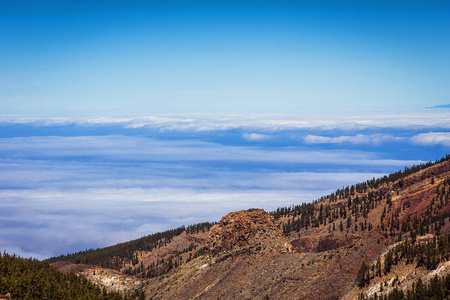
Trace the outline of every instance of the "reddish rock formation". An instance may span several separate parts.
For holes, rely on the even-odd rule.
[[[220,222],[212,227],[209,233],[206,249],[210,254],[215,255],[220,253],[258,252],[276,252],[280,253],[291,252],[292,248],[288,240],[283,234],[279,224],[275,220],[273,216],[261,209],[252,209],[252,210],[232,212],[223,217]]]

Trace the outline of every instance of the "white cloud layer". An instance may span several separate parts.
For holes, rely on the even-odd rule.
[[[47,188],[28,190],[3,190],[0,199],[3,215],[0,219],[2,230],[0,234],[0,249],[13,249],[16,253],[41,258],[87,248],[105,246],[133,239],[159,231],[199,222],[218,220],[229,211],[259,207],[269,210],[318,197],[322,190],[303,191],[263,190],[198,190],[190,188],[98,188],[68,190]]]
[[[4,117],[0,119],[0,126],[9,126],[0,139],[0,227],[0,248],[23,255],[42,258],[63,253],[110,245],[181,225],[217,220],[229,211],[257,207],[272,210],[278,207],[313,200],[339,188],[409,166],[423,162],[430,154],[423,149],[433,149],[449,145],[450,114],[425,111],[389,114],[345,115],[336,113],[325,117],[317,115],[294,116],[282,115],[163,116],[134,118],[39,119]],[[76,131],[87,129],[90,134],[82,135]],[[24,125],[32,126],[23,134]],[[439,127],[439,132],[430,132],[434,129]]]
[[[192,140],[157,140],[145,137],[116,135],[112,136],[66,137],[55,136],[8,138],[0,139],[0,208],[3,213],[0,219],[3,229],[0,235],[0,247],[21,254],[41,258],[93,247],[105,246],[185,224],[217,220],[229,211],[257,207],[273,210],[278,207],[315,199],[345,185],[381,175],[377,172],[334,171],[318,172],[299,169],[287,171],[282,166],[317,163],[340,166],[345,163],[351,165],[400,167],[414,162],[383,159],[373,153],[338,151],[312,151],[304,149],[269,149],[244,146],[240,147]]]
[[[411,142],[421,145],[442,145],[448,147],[450,147],[450,132],[428,132],[430,133],[425,133],[419,134],[411,138]]]
[[[364,144],[373,145],[380,145],[386,142],[399,141],[403,140],[402,138],[384,134],[379,134],[369,135],[359,134],[352,136],[339,136],[333,137],[313,135],[307,135],[304,140],[307,144],[346,144],[344,143],[351,144],[360,145]]]
[[[245,133],[241,136],[245,139],[249,141],[264,141],[268,140],[272,138],[272,136],[263,134],[253,133]]]
[[[225,145],[215,143],[192,140],[158,140],[151,138],[118,135],[112,136],[60,137],[33,137],[5,138],[0,140],[0,153],[5,157],[26,159],[31,158],[66,160],[70,162],[79,159],[91,158],[95,160],[138,162],[161,163],[177,161],[200,162],[225,161],[243,163],[255,162],[253,163],[294,164],[307,163],[365,165],[394,165],[399,166],[422,162],[418,160],[393,160],[380,158],[375,153],[351,150],[330,150],[324,151],[290,147],[288,149],[282,148],[262,148],[258,147]]]
[[[9,124],[29,124],[37,126],[66,125],[72,124],[89,126],[110,125],[118,125],[128,129],[147,128],[157,129],[163,131],[191,131],[196,132],[240,129],[245,130],[265,130],[269,132],[284,130],[310,129],[331,130],[337,129],[346,130],[361,130],[373,128],[395,128],[418,129],[429,127],[436,127],[450,129],[450,111],[444,110],[433,110],[425,109],[419,110],[397,111],[393,110],[383,111],[353,111],[323,112],[293,115],[287,114],[268,114],[248,115],[237,114],[233,115],[191,114],[186,115],[180,114],[136,117],[130,117],[72,118],[35,118],[15,116],[0,116],[0,123]]]

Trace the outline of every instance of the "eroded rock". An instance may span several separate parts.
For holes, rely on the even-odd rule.
[[[238,254],[242,252],[277,252],[279,253],[292,252],[292,246],[283,234],[279,224],[275,220],[273,216],[261,209],[253,209],[233,212],[232,212],[223,217],[220,222],[212,227],[209,232],[206,248],[210,254],[215,255],[222,253],[233,253]]]

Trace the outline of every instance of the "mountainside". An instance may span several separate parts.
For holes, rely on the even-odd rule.
[[[438,293],[445,295],[450,289],[450,269],[450,161],[448,156],[439,161],[409,168],[379,179],[374,179],[338,190],[334,193],[311,203],[282,208],[270,213],[257,209],[228,213],[218,224],[204,223],[150,236],[134,241],[107,248],[82,252],[51,259],[60,270],[74,270],[108,290],[137,295],[142,291],[147,299],[361,299],[391,294],[400,299],[408,293]],[[89,264],[82,267],[73,263]],[[431,286],[431,292],[427,290],[428,282]],[[71,261],[65,263],[55,261]]]

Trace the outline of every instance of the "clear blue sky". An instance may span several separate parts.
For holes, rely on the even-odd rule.
[[[301,112],[305,110],[336,109],[419,108],[450,103],[450,4],[446,1],[366,1],[362,4],[349,1],[218,1],[40,1],[0,0],[0,115],[14,114],[44,116],[89,116],[176,113],[218,112],[231,113]]]

